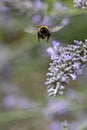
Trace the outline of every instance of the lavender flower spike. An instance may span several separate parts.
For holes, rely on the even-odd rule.
[[[84,9],[85,8],[87,4],[87,0],[73,0],[74,7],[77,8]]]
[[[80,41],[80,42],[76,40],[74,40],[74,44],[72,45],[67,45],[67,47],[61,47],[59,43],[55,41],[56,42],[52,42],[52,46],[47,49],[47,51],[49,55],[52,62],[49,65],[48,73],[47,74],[47,78],[45,84],[47,87],[48,95],[51,96],[51,95],[56,96],[57,94],[62,95],[64,92],[65,85],[69,84],[70,80],[73,79],[71,80],[76,80],[77,76],[81,75],[83,71],[83,70],[87,65],[87,40],[85,40],[85,43],[84,43]]]

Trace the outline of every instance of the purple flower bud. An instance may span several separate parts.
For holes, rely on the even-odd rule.
[[[74,80],[76,80],[76,76],[77,78],[76,74],[67,74]]]
[[[76,72],[75,73],[78,75],[82,75],[83,72],[82,69],[78,69],[74,71]]]
[[[47,50],[48,53],[51,58],[51,59],[55,59],[56,55],[52,47],[49,47]]]
[[[53,48],[56,50],[59,48],[60,44],[59,42],[53,41],[52,42]]]
[[[69,19],[68,18],[64,18],[63,20],[62,18],[61,24],[62,26],[66,26],[69,22]]]
[[[41,17],[38,13],[36,16],[35,14],[32,18],[32,20],[35,24],[36,23],[40,22],[41,18]]]
[[[39,0],[35,0],[34,3],[35,8],[39,10],[40,8],[42,10],[44,7],[43,3]]]
[[[79,69],[80,65],[78,64],[80,63],[74,62],[74,64],[72,65],[74,69]]]
[[[72,59],[72,56],[70,55],[64,55],[65,60],[67,61]]]
[[[53,121],[50,125],[50,130],[60,130],[61,128],[60,123],[59,125],[58,121]]]
[[[75,40],[74,39],[74,43],[77,45],[79,45],[79,41]]]

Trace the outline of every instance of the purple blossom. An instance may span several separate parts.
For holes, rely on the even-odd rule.
[[[74,40],[74,43],[77,45],[81,44],[80,43],[78,40]]]
[[[83,67],[84,69],[87,65],[87,44],[86,46],[87,41],[84,42],[86,43],[81,42],[81,41],[79,42],[75,40],[75,44],[71,45],[67,45],[67,47],[62,47],[55,41],[52,42],[52,44],[53,46],[48,48],[48,51],[47,51],[50,55],[50,57],[52,61],[53,62],[49,64],[50,66],[48,70],[46,82],[45,84],[47,87],[48,94],[49,96],[54,95],[54,96],[58,94],[61,95],[62,95],[65,87],[64,87],[67,83],[68,85],[71,79],[74,80],[76,80],[77,76],[81,75],[82,73]]]
[[[53,4],[55,12],[60,15],[60,11],[62,13],[66,13],[67,15],[68,11],[67,7],[62,4],[62,3],[55,1],[57,2],[53,2],[55,3]]]
[[[0,11],[5,12],[5,13],[9,11],[9,8],[5,6],[1,6]]]
[[[78,69],[74,71],[76,72],[75,73],[78,75],[82,75],[83,71],[82,69]]]
[[[56,59],[57,55],[57,51],[60,45],[60,43],[55,41],[52,41],[52,46],[54,47],[49,47],[47,50],[48,53],[51,58],[51,60]]]
[[[62,82],[67,84],[67,78],[66,77],[62,77],[61,79],[61,83]]]
[[[68,106],[68,102],[65,100],[55,101],[57,100],[50,99],[47,106],[44,111],[45,117],[46,115],[49,119],[50,116],[50,119],[55,118],[55,115],[60,115],[60,116],[65,114],[67,111]]]
[[[55,120],[51,121],[51,123],[49,127],[49,130],[60,130],[61,128],[61,126],[59,122]]]
[[[42,10],[44,9],[44,7],[43,3],[39,0],[35,0],[34,3],[34,5],[35,9]]]
[[[11,95],[9,96],[7,96],[3,98],[2,102],[3,106],[7,108],[11,108],[15,106],[16,102],[15,97]]]
[[[55,51],[58,50],[58,49],[60,45],[60,43],[55,41],[52,41],[53,49],[54,47]]]
[[[80,65],[79,63],[75,62],[74,61],[73,68],[75,69],[79,69]]]
[[[65,60],[67,61],[72,59],[72,56],[70,55],[64,55]]]
[[[63,18],[61,22],[62,27],[63,26],[65,26],[69,23],[69,19],[67,18]]]
[[[77,78],[76,74],[67,74],[74,80],[76,80],[76,76]]]
[[[52,21],[50,17],[51,16],[46,16],[43,18],[43,22],[42,20],[41,25],[45,25],[50,26],[52,25]]]
[[[66,101],[65,100],[61,100],[61,101],[57,103],[57,113],[58,111],[59,115],[64,114],[65,114],[65,113],[67,110],[68,105]]]
[[[38,13],[36,16],[35,14],[32,18],[32,20],[35,24],[36,23],[40,22],[41,18],[41,17]]]
[[[76,8],[85,8],[86,4],[87,1],[85,0],[73,0],[74,6]]]
[[[49,47],[47,50],[48,53],[51,58],[51,59],[55,59],[56,55],[56,54],[53,49],[52,47]]]

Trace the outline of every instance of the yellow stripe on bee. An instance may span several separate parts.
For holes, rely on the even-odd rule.
[[[43,25],[39,27],[38,30],[39,32],[41,28],[45,28],[48,29],[48,26]]]

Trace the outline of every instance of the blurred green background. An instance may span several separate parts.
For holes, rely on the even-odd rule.
[[[87,120],[87,71],[84,71],[83,75],[79,77],[76,81],[72,81],[69,85],[65,90],[64,96],[48,97],[44,83],[46,79],[46,74],[48,70],[50,60],[46,50],[51,44],[52,39],[60,42],[62,46],[66,46],[68,44],[73,44],[73,40],[80,40],[84,41],[87,37],[87,10],[74,9],[73,5],[73,1],[67,0],[54,1],[52,0],[19,0],[0,0],[0,130],[59,130],[61,122],[67,120],[69,124],[70,130],[87,130],[86,122]],[[48,25],[54,27],[58,25],[62,25],[65,27],[58,32],[54,32],[48,43],[44,40],[41,40],[39,44],[38,43],[36,35],[36,30],[38,26],[43,24]]]

